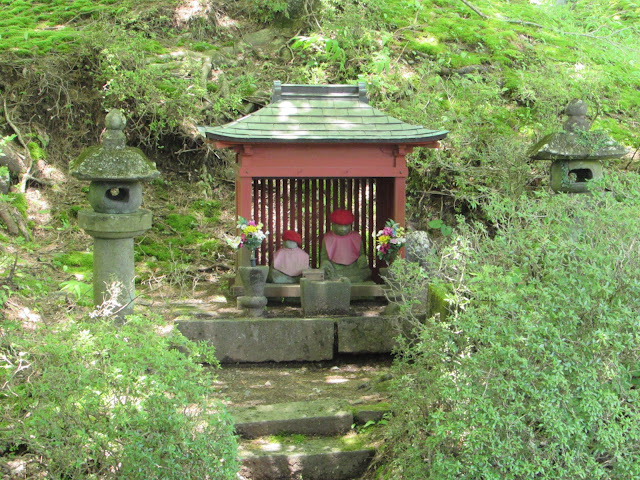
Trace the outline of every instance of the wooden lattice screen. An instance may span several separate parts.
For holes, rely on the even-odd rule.
[[[302,248],[309,253],[311,266],[315,268],[319,268],[322,236],[330,227],[329,216],[334,209],[343,208],[353,212],[356,217],[352,228],[361,234],[366,255],[371,269],[377,269],[378,265],[371,233],[382,228],[392,211],[393,187],[393,179],[381,178],[253,178],[252,218],[261,221],[270,233],[268,240],[257,253],[257,264],[269,265],[274,253],[281,245],[283,231],[290,229],[298,231],[302,236],[303,241]]]

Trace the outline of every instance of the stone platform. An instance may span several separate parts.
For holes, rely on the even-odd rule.
[[[194,313],[176,318],[176,325],[180,332],[188,338],[195,341],[205,341],[214,346],[218,360],[222,363],[304,361],[315,361],[330,360],[340,354],[369,354],[390,353],[395,345],[395,338],[400,332],[400,325],[395,317],[377,316],[307,318],[207,318]]]
[[[299,298],[301,295],[301,289],[300,284],[283,284],[267,283],[265,286],[265,296],[269,298]],[[385,297],[384,286],[373,282],[363,282],[361,283],[351,283],[351,298],[366,297]],[[240,285],[238,286],[232,286],[230,289],[232,296],[240,296],[244,294],[244,288]]]

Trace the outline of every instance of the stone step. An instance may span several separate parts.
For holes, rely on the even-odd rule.
[[[349,480],[360,478],[368,467],[375,453],[375,447],[353,432],[344,436],[330,437],[312,437],[294,436],[262,437],[241,443],[239,452],[242,466],[240,474],[243,480]]]
[[[385,316],[334,317],[316,318],[212,318],[195,312],[188,315],[183,315],[175,319],[176,326],[183,335],[194,341],[206,341],[215,347],[217,359],[222,363],[309,361],[331,360],[339,354],[378,354],[391,352],[395,344],[395,339],[401,331],[396,318]]]
[[[293,402],[237,408],[231,408],[230,412],[235,422],[236,431],[242,438],[253,438],[284,433],[309,435],[326,436],[344,433],[350,430],[354,422],[354,417],[346,402],[341,402],[333,400],[316,400],[312,401]]]

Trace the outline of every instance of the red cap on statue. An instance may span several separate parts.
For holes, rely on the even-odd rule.
[[[292,230],[288,230],[284,232],[282,237],[283,241],[293,241],[297,243],[298,245],[302,245],[301,244],[302,239],[300,234]]]
[[[340,225],[349,225],[353,222],[355,218],[353,214],[349,211],[341,209],[337,209],[331,213],[330,218],[331,223],[334,223]]]

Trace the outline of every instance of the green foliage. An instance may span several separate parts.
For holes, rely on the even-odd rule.
[[[197,226],[196,218],[190,215],[169,214],[167,218],[167,224],[174,230],[179,233],[188,231],[192,229]]]
[[[46,152],[37,142],[33,141],[27,144],[28,149],[31,156],[35,161],[44,160],[46,159]]]
[[[178,0],[164,0],[159,7],[155,0],[100,0],[96,1],[80,0],[60,0],[46,1],[38,0],[27,2],[23,0],[0,0],[4,15],[0,22],[0,51],[5,51],[20,56],[42,55],[51,51],[70,52],[73,46],[88,33],[77,30],[75,25],[87,22],[103,22],[107,19],[124,24],[171,25],[170,8],[176,4]]]
[[[63,271],[75,274],[80,274],[85,275],[90,273],[93,268],[93,252],[71,252],[69,253],[56,255],[53,259],[53,264],[63,269]]]
[[[164,148],[159,139],[174,132],[182,126],[185,121],[198,115],[197,106],[206,93],[206,89],[201,85],[199,76],[192,77],[192,70],[199,71],[201,66],[195,58],[191,65],[185,61],[177,72],[167,76],[167,70],[171,70],[171,66],[167,67],[164,63],[149,63],[148,58],[154,54],[162,53],[164,49],[158,41],[136,33],[113,27],[108,32],[103,31],[87,39],[88,48],[99,47],[99,68],[95,78],[104,85],[103,92],[106,108],[121,107],[137,120],[135,133],[145,145],[151,148]]]
[[[60,291],[68,294],[72,296],[75,302],[79,305],[87,307],[93,305],[93,289],[92,285],[76,280],[68,280],[60,284]]]
[[[209,371],[196,362],[216,363],[211,348],[188,341],[160,319],[132,316],[120,327],[115,326],[112,319],[93,321],[71,321],[51,326],[42,326],[36,331],[29,332],[14,324],[4,325],[0,339],[0,347],[5,363],[1,372],[0,449],[3,453],[2,466],[4,470],[12,460],[38,459],[30,468],[34,477],[54,479],[192,479],[213,478],[222,480],[237,478],[236,444],[230,419],[221,403],[210,398],[212,381]]]
[[[206,222],[215,224],[219,222],[222,209],[222,203],[218,200],[213,199],[209,200],[199,199],[192,204],[192,208],[197,212],[202,213],[205,217]]]
[[[15,134],[12,135],[0,137],[0,155],[1,153],[2,155],[3,147],[17,137],[16,136]]]
[[[640,392],[632,379],[640,364],[640,252],[637,247],[637,232],[640,226],[640,176],[612,174],[603,185],[594,186],[593,195],[552,195],[544,193],[516,198],[492,195],[486,209],[491,236],[483,225],[461,224],[454,240],[442,253],[441,281],[456,286],[446,298],[450,305],[447,317],[437,316],[419,321],[408,305],[403,314],[415,324],[415,336],[403,345],[395,376],[397,380],[388,437],[390,461],[386,478],[463,479],[626,479],[640,476]],[[400,280],[421,287],[412,291],[416,296],[433,275],[396,271]]]
[[[452,227],[448,226],[443,220],[439,219],[435,220],[432,220],[426,223],[429,228],[438,230],[444,236],[450,236],[453,230]]]
[[[243,3],[249,17],[260,23],[269,23],[282,18],[289,18],[290,4],[292,0],[245,0]]]
[[[12,193],[14,192],[6,194],[0,194],[0,200],[1,200],[10,204],[17,209],[17,210],[25,219],[27,216],[28,203],[26,197],[23,193]],[[0,172],[1,175],[5,173]]]
[[[225,244],[220,241],[221,240],[216,239],[212,239],[204,242],[200,246],[200,251],[204,254],[213,255],[222,251],[225,249]]]

